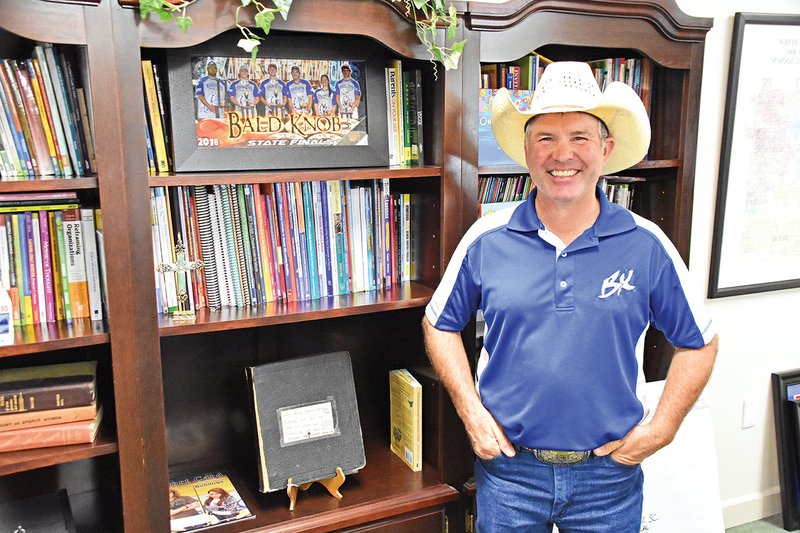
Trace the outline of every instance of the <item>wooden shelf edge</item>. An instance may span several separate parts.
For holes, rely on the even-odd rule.
[[[332,318],[427,306],[433,293],[433,289],[415,283],[411,283],[385,291],[372,291],[298,302],[272,302],[256,308],[225,308],[215,311],[204,309],[197,312],[197,320],[192,323],[175,322],[170,318],[159,314],[159,329],[161,337],[267,326]]]
[[[0,476],[12,474],[89,458],[118,453],[118,445],[110,431],[101,429],[101,433],[93,443],[32,449],[0,453]]]
[[[389,178],[393,179],[414,178],[441,177],[443,172],[442,166],[416,166],[412,167],[378,167],[316,170],[239,171],[231,172],[215,172],[171,173],[167,175],[148,176],[149,187],[162,186],[210,185],[223,183],[230,184],[240,184],[271,183],[289,181],[359,180]]]
[[[324,512],[313,516],[295,519],[288,523],[283,523],[261,529],[258,531],[289,533],[305,531],[333,531],[364,524],[364,515],[368,513],[370,518],[368,523],[400,515],[420,509],[434,507],[457,500],[461,496],[457,490],[446,484],[439,484],[426,487],[416,492],[367,502],[340,510]]]
[[[82,319],[74,319],[70,325],[63,321],[27,326],[15,326],[15,344],[0,347],[0,358],[63,349],[104,344],[110,343],[110,336],[105,322]]]
[[[0,181],[0,193],[21,192],[48,191],[98,189],[98,177],[80,177],[78,178],[67,178],[61,179],[51,178],[14,181]]]

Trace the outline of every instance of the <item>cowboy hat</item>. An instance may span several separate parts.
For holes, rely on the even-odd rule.
[[[646,154],[650,141],[651,133],[649,119],[641,100],[631,87],[621,82],[612,82],[601,92],[589,64],[577,62],[555,62],[547,66],[532,98],[530,111],[520,112],[513,103],[507,90],[501,88],[493,99],[491,111],[491,122],[494,135],[499,146],[514,160],[523,166],[527,166],[524,142],[524,127],[531,118],[546,113],[581,112],[591,114],[604,122],[614,140],[614,148],[602,170],[602,174],[610,174],[627,168],[639,162]]]

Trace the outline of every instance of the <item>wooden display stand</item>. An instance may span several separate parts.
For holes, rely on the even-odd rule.
[[[323,485],[334,498],[341,499],[342,495],[338,490],[343,484],[346,479],[341,467],[337,467],[335,476],[305,483],[298,485],[294,484],[291,477],[287,482],[287,494],[290,500],[289,509],[291,512],[295,508],[298,490],[306,490],[315,482]]]

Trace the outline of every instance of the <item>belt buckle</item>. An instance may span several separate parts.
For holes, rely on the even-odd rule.
[[[564,451],[554,450],[532,449],[533,453],[537,460],[546,464],[556,466],[566,466],[578,464],[587,460],[591,456],[591,451]]]

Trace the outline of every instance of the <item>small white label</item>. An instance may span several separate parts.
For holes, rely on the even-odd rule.
[[[331,399],[323,402],[283,409],[278,412],[281,434],[281,445],[284,446],[317,439],[337,435],[339,432],[335,420],[334,403]]]

